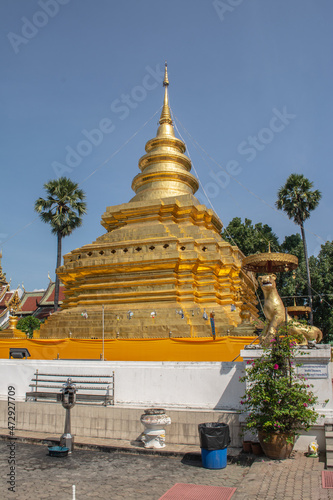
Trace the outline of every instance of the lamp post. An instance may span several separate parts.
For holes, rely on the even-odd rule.
[[[70,411],[76,403],[76,386],[72,383],[72,379],[69,377],[61,390],[60,399],[62,406],[66,409],[65,426],[64,433],[60,439],[60,446],[69,448],[69,453],[73,451],[74,438],[71,434],[71,428]]]
[[[102,306],[102,360],[103,362],[105,358],[104,353],[104,349],[105,331],[105,325],[104,320],[105,322],[104,313],[104,303]]]

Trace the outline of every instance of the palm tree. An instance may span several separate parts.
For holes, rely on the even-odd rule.
[[[293,219],[296,224],[300,226],[301,233],[303,244],[307,276],[307,283],[309,302],[311,309],[309,321],[312,325],[313,323],[311,281],[308,257],[306,241],[304,229],[304,221],[310,217],[310,212],[314,210],[318,205],[321,198],[321,192],[318,190],[312,191],[313,183],[301,174],[291,174],[288,178],[285,185],[280,188],[277,194],[278,198],[276,205],[277,208],[284,211],[290,219]]]
[[[85,192],[78,188],[78,184],[65,177],[64,177],[44,183],[44,187],[47,196],[45,199],[40,197],[36,200],[34,210],[39,213],[42,221],[51,225],[52,233],[57,235],[57,259],[56,268],[60,267],[62,254],[62,238],[71,234],[77,227],[81,226],[82,222],[81,216],[86,213]],[[57,311],[59,299],[59,278],[56,274],[54,301],[54,311]]]

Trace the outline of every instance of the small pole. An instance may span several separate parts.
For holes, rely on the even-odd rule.
[[[104,303],[102,306],[102,361],[104,361],[104,334],[105,336],[104,327]]]
[[[72,495],[72,500],[75,500],[76,499],[75,492],[75,485],[72,485],[72,493],[73,497]]]

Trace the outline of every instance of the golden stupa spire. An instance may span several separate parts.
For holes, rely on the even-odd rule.
[[[168,91],[169,82],[168,77],[167,68],[167,64],[165,61],[165,72],[163,84],[165,90],[164,97],[164,101],[160,119],[159,122],[161,126],[163,123],[167,123],[171,125],[172,125],[172,120],[169,106]]]
[[[168,90],[169,82],[167,69],[167,65],[165,62],[165,71],[163,83],[164,91],[164,98],[162,110],[156,137],[148,141],[145,146],[146,154],[139,161],[139,167],[141,171],[133,180],[132,187],[136,194],[130,201],[154,200],[173,196],[186,195],[192,195],[197,191],[199,184],[197,180],[190,171],[191,169],[191,161],[185,154],[186,147],[183,141],[175,137],[174,129],[169,105]]]

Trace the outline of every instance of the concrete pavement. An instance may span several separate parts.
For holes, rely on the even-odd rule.
[[[238,449],[228,448],[228,464],[225,469],[217,470],[202,469],[199,448],[192,446],[169,446],[157,452],[146,450],[137,443],[115,440],[96,439],[90,440],[76,436],[76,448],[71,456],[62,459],[48,456],[47,446],[60,437],[37,433],[24,433],[16,430],[15,453],[15,493],[8,490],[7,475],[10,471],[8,461],[10,450],[7,430],[0,430],[2,437],[0,441],[0,499],[27,500],[34,499],[63,500],[72,499],[72,485],[76,486],[76,500],[93,498],[99,499],[157,500],[177,482],[207,485],[237,487],[231,500],[320,500],[333,499],[333,489],[323,489],[321,483],[321,473],[325,466],[323,458],[309,458],[300,452],[294,453],[289,460],[277,461],[245,454]]]

